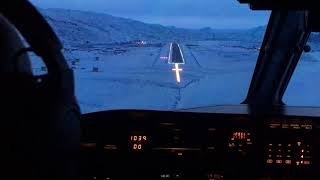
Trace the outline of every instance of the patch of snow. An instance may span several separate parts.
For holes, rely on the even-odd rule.
[[[171,110],[211,105],[232,104],[239,104],[245,99],[254,69],[266,26],[244,30],[216,30],[209,28],[205,28],[198,30],[191,30],[144,23],[128,19],[115,17],[110,15],[79,11],[55,9],[40,10],[55,30],[65,46],[64,53],[69,64],[74,69],[76,81],[76,95],[78,99],[83,113],[114,109],[138,109]],[[320,54],[320,45],[315,40],[311,42],[312,52],[304,56],[289,86],[284,101],[291,105],[320,105],[320,98],[314,97],[320,90],[314,83],[318,81],[320,66],[319,60]],[[180,65],[182,80],[180,84],[176,83],[172,65],[168,64],[168,58],[170,42],[179,41],[185,60],[185,64]],[[34,70],[41,73],[43,65],[37,61],[33,65]],[[145,44],[136,44],[143,41],[149,42]]]

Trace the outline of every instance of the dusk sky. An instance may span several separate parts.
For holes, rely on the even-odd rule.
[[[144,22],[188,28],[200,28],[204,27],[221,28],[248,28],[267,24],[269,13],[263,12],[254,12],[250,11],[248,6],[239,4],[236,0],[31,0],[35,5],[41,8],[57,8],[81,10],[101,12],[116,16],[129,18],[139,20]]]

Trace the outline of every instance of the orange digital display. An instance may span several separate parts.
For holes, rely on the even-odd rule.
[[[147,140],[147,136],[142,136],[140,135],[136,136],[138,135],[134,135],[130,136],[131,143],[132,142],[146,142]]]
[[[133,150],[142,150],[142,144],[133,144],[132,147]]]
[[[143,150],[145,145],[147,144],[148,138],[147,136],[143,135],[131,135],[129,139],[129,146],[131,150],[137,151],[141,151]]]
[[[247,138],[247,133],[245,132],[234,132],[233,134],[233,138],[236,140],[246,140]]]

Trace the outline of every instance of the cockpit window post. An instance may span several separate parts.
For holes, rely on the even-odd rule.
[[[247,97],[243,104],[277,105],[282,105],[282,97],[290,79],[300,58],[311,32],[311,29],[308,25],[309,11],[292,11],[274,10],[271,15],[271,16],[258,59]]]

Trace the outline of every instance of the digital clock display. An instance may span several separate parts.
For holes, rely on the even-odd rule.
[[[145,135],[131,135],[129,138],[129,148],[134,151],[142,151],[144,150],[146,145],[148,141],[148,137]]]

